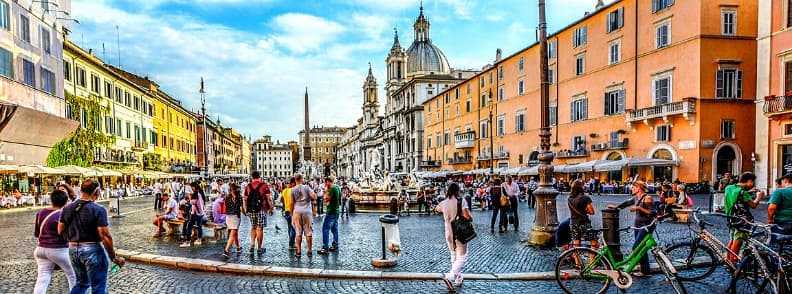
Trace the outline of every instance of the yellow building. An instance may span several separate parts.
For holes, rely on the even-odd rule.
[[[102,109],[101,113],[88,114],[85,109],[66,109],[70,113],[75,113],[74,117],[79,117],[82,128],[93,127],[96,131],[112,138],[106,146],[98,147],[94,150],[94,164],[111,167],[134,168],[144,168],[143,158],[153,153],[153,131],[152,117],[154,113],[152,98],[146,89],[137,85],[124,76],[119,74],[110,66],[97,57],[90,51],[86,51],[66,39],[64,43],[63,61],[65,88],[66,96],[78,100],[98,102]]]
[[[138,85],[147,89],[151,95],[154,109],[152,137],[151,141],[154,146],[154,152],[159,158],[146,158],[155,163],[150,166],[157,166],[160,171],[183,173],[189,173],[196,164],[196,117],[183,107],[180,101],[172,97],[160,89],[158,84],[147,77],[141,77],[113,67],[114,71]]]

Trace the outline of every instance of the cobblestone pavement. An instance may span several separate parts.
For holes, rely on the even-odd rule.
[[[414,291],[429,292],[442,291],[445,287],[437,281],[376,281],[354,280],[322,280],[236,276],[189,272],[131,263],[123,272],[112,277],[111,288],[120,293],[195,292],[206,292],[211,289],[227,292],[261,292],[263,288],[270,292],[393,292],[398,293]],[[286,253],[285,221],[276,214],[265,231],[265,247],[269,250],[260,256],[252,256],[245,253],[229,261],[238,263],[295,267],[358,270],[377,270],[370,265],[370,259],[379,255],[379,225],[376,214],[357,214],[340,222],[341,251],[328,257],[315,254],[313,258],[298,260]],[[523,205],[520,210],[521,227],[519,232],[510,231],[503,234],[489,232],[490,212],[474,211],[473,215],[479,236],[471,245],[465,272],[476,273],[494,273],[551,271],[559,252],[527,246],[524,241],[529,238],[533,211]],[[134,212],[123,218],[110,220],[111,228],[118,248],[164,255],[221,260],[222,244],[206,242],[199,247],[179,248],[175,240],[150,238],[154,228],[149,223],[154,214],[149,198],[125,200],[122,204],[122,212]],[[0,236],[17,237],[0,243],[0,292],[29,292],[35,280],[35,262],[31,254],[36,242],[32,234],[35,210],[0,214]],[[414,215],[401,217],[400,224],[403,253],[397,266],[388,270],[406,272],[446,272],[449,266],[447,248],[443,239],[443,229],[441,216]],[[527,282],[470,281],[465,284],[465,292],[512,292],[519,289],[545,289],[557,292],[554,281]],[[658,239],[664,244],[689,236],[687,226],[667,223],[658,228]],[[702,290],[697,292],[717,290],[725,285],[728,277],[722,269],[703,284],[691,283],[688,287]],[[636,282],[635,291],[661,292],[668,287],[660,276]],[[593,196],[598,210],[611,203],[623,201],[627,196]],[[240,237],[243,246],[249,245],[247,218],[244,219]],[[319,249],[321,217],[315,223],[316,232],[315,249]],[[621,218],[623,228],[632,221],[625,210]],[[626,233],[621,241],[628,250],[632,238]],[[567,209],[559,209],[559,218],[563,220],[569,215]],[[64,282],[62,275],[57,275],[53,283],[62,286]],[[716,229],[716,235],[725,238],[725,229]],[[594,227],[600,226],[599,216],[595,216]],[[697,204],[707,204],[706,199],[696,199]],[[558,203],[565,203],[566,198],[561,196]],[[756,213],[759,220],[763,219],[760,213]],[[180,278],[173,281],[174,274]]]

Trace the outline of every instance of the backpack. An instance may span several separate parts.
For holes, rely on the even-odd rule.
[[[185,203],[179,205],[179,211],[180,209],[183,213],[183,216],[188,219],[190,218],[191,206],[190,201],[185,201]]]
[[[728,223],[729,227],[739,227],[748,225],[742,218],[746,219],[750,222],[754,222],[754,218],[750,210],[748,203],[742,200],[742,196],[743,190],[741,190],[739,194],[736,202],[727,215],[740,219],[729,218]]]
[[[254,212],[252,213],[260,212],[262,208],[263,198],[263,194],[262,196],[260,192],[260,188],[265,184],[261,183],[256,187],[252,185],[254,184],[249,185],[250,189],[246,203],[246,208],[247,212]]]

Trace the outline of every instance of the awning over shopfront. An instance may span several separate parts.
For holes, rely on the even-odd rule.
[[[73,175],[87,177],[93,177],[98,175],[97,171],[91,170],[91,169],[73,165],[68,165],[64,166],[57,167],[57,170],[58,169],[69,175]]]
[[[627,158],[621,160],[609,161],[595,165],[594,168],[597,171],[617,171],[622,169],[626,167],[639,167],[670,166],[674,166],[678,164],[672,160],[657,159],[645,158]]]
[[[20,166],[19,171],[21,173],[39,175],[65,175],[70,174],[61,170],[44,166],[38,165],[30,165],[26,166]]]
[[[595,170],[595,166],[599,164],[602,164],[611,162],[612,161],[604,160],[592,160],[590,161],[589,161],[573,165],[567,167],[565,170],[568,173],[579,173],[592,172]]]
[[[0,102],[0,137],[4,143],[0,145],[0,160],[8,164],[44,164],[51,149],[55,144],[68,136],[79,126],[79,122],[74,121],[29,108]]]
[[[89,169],[95,172],[96,172],[96,176],[103,176],[120,177],[123,175],[122,173],[112,170],[99,167],[92,167]]]
[[[519,172],[516,174],[519,176],[534,176],[539,175],[538,171],[539,165],[533,165],[533,166],[521,168]]]

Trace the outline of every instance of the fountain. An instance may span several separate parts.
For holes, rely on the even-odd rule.
[[[388,171],[382,171],[379,167],[379,153],[376,149],[371,151],[371,165],[368,170],[361,168],[359,169],[360,179],[359,184],[351,183],[350,188],[352,192],[352,196],[357,206],[361,207],[382,208],[390,204],[391,199],[397,197],[399,192],[404,188],[413,200],[422,182],[418,180],[414,170],[408,175],[409,179],[409,184],[403,187],[400,183],[394,182],[394,179]]]

